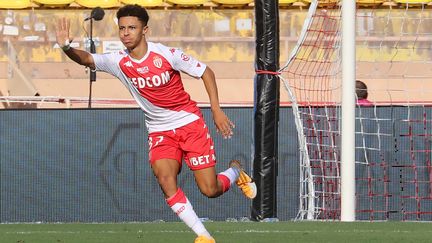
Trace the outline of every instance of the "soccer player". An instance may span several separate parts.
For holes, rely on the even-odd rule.
[[[243,169],[239,161],[231,161],[228,169],[218,174],[215,171],[216,160],[213,142],[200,110],[184,89],[180,72],[202,79],[209,97],[214,123],[219,133],[225,138],[230,138],[233,134],[234,125],[222,110],[219,103],[215,76],[212,70],[203,63],[187,55],[177,48],[171,48],[159,43],[155,43],[146,41],[149,17],[146,9],[138,5],[125,5],[118,10],[117,14],[119,33],[119,37],[126,49],[118,52],[102,54],[93,54],[71,47],[70,21],[64,18],[60,19],[57,24],[56,35],[57,42],[68,57],[79,64],[84,65],[94,70],[107,72],[118,78],[127,88],[145,114],[148,132],[149,160],[154,174],[164,194],[167,203],[183,222],[191,228],[197,235],[195,242],[215,242],[196,214],[190,202],[182,190],[177,184],[177,176],[180,172],[181,164],[183,159],[193,172],[196,182],[201,192],[209,198],[218,197],[228,190],[232,184],[236,183],[245,196],[252,199],[256,196],[256,185]]]

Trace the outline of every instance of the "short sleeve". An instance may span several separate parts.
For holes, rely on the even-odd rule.
[[[171,49],[172,56],[173,60],[172,64],[174,69],[184,72],[193,77],[200,78],[203,74],[206,68],[205,64],[190,56],[186,54],[180,49]]]
[[[103,54],[92,54],[95,65],[95,70],[97,71],[101,71],[106,72],[112,74],[110,75],[118,76],[120,71],[118,64],[118,59],[114,53],[107,53]]]

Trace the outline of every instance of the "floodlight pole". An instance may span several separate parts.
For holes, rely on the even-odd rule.
[[[355,221],[355,90],[356,68],[356,44],[355,40],[356,20],[356,0],[343,0],[342,3],[342,85],[342,125],[341,132],[342,136],[341,147],[341,220],[346,222]]]

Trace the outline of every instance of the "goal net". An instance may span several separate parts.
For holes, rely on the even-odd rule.
[[[432,44],[432,13],[426,3],[419,2],[415,4],[401,4],[397,6],[382,8],[357,8],[356,19],[356,78],[367,84],[368,99],[373,103],[364,105],[359,101],[356,106],[355,159],[356,209],[356,220],[432,220]],[[290,97],[296,124],[300,155],[300,187],[298,219],[320,219],[327,220],[340,219],[341,201],[340,187],[341,129],[341,95],[342,91],[341,66],[341,5],[335,1],[312,1],[300,38],[281,71],[280,77]]]

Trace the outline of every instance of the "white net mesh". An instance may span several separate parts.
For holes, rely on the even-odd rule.
[[[396,219],[401,220],[431,220],[432,208],[432,170],[431,166],[432,150],[432,112],[430,107],[432,99],[432,71],[431,67],[432,51],[431,43],[432,31],[432,17],[423,4],[406,5],[401,9],[357,9],[356,65],[357,78],[366,83],[369,103],[363,103],[358,92],[358,104],[356,110],[356,209],[357,219],[380,220]],[[286,65],[281,70],[281,78],[291,98],[297,126],[301,158],[300,165],[300,200],[299,219],[340,219],[340,149],[341,61],[341,11],[338,4],[329,4],[321,8],[317,8],[319,1],[313,1],[302,34]]]

